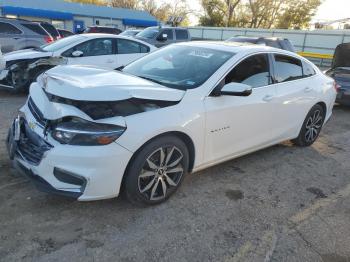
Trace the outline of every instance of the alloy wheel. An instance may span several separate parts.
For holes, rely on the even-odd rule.
[[[313,114],[309,117],[306,123],[306,125],[305,140],[309,143],[315,141],[318,136],[319,133],[322,126],[323,121],[323,117],[320,110],[315,110]]]
[[[138,180],[138,184],[139,192],[145,196],[150,200],[156,201],[164,199],[168,194],[169,191],[178,186],[184,173],[184,168],[182,163],[183,155],[179,149],[173,145],[169,147],[161,147],[156,150],[148,156],[139,175]]]

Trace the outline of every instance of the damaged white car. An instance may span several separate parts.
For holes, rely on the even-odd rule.
[[[46,191],[72,197],[82,201],[104,199],[118,196],[122,188],[130,200],[147,204],[155,204],[166,200],[180,185],[186,173],[200,170],[221,162],[291,139],[298,146],[309,146],[316,140],[324,123],[330,118],[336,95],[333,80],[323,74],[310,62],[296,54],[267,47],[238,45],[233,43],[193,42],[172,45],[159,50],[130,64],[119,72],[80,66],[58,66],[41,75],[31,86],[28,100],[10,129],[7,141],[10,158],[14,160],[16,167],[30,177],[39,188]]]
[[[16,92],[22,91],[27,89],[31,83],[35,81],[40,74],[57,65],[89,65],[111,69],[115,69],[119,67],[124,66],[137,59],[157,49],[156,47],[142,41],[126,37],[108,34],[84,34],[71,36],[43,46],[39,48],[35,48],[16,51],[3,55],[3,60],[6,64],[4,69],[0,68],[0,86],[8,88]]]

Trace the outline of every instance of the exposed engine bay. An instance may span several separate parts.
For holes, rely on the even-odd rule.
[[[67,64],[67,59],[62,57],[40,57],[42,58],[26,59],[14,60],[6,62],[6,68],[2,72],[0,76],[0,85],[6,87],[11,88],[15,91],[20,91],[24,90],[29,87],[32,82],[35,81],[38,76],[47,70],[52,68],[58,65],[63,65]]]
[[[153,100],[147,99],[131,98],[126,100],[114,101],[87,101],[75,100],[61,97],[50,94],[46,92],[46,94],[51,102],[54,102],[73,106],[77,108],[82,111],[94,120],[109,118],[119,116],[126,116],[136,114],[153,110],[177,104],[180,101],[171,101]]]

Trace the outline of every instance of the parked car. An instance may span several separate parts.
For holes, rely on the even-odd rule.
[[[62,38],[74,35],[74,33],[68,30],[62,29],[57,29],[57,30],[59,33],[61,38]]]
[[[59,33],[57,29],[51,24],[47,22],[44,22],[41,21],[37,22],[40,26],[46,30],[54,40],[55,41],[61,38]]]
[[[143,30],[133,29],[129,29],[127,30],[126,30],[121,33],[120,34],[120,35],[125,36],[127,36],[132,37],[141,32]]]
[[[149,43],[156,46],[157,47],[162,47],[166,45],[174,43],[191,41],[191,37],[189,32],[188,29],[184,28],[176,27],[148,27],[136,35],[135,38],[136,38]]]
[[[315,142],[323,126],[331,116],[336,94],[334,80],[325,75],[313,64],[297,54],[256,45],[239,46],[222,42],[190,42],[166,46],[124,67],[120,72],[84,66],[58,66],[44,73],[31,85],[29,98],[11,127],[7,141],[10,158],[14,159],[16,167],[25,173],[44,190],[72,197],[84,201],[117,197],[122,185],[126,195],[131,201],[147,204],[157,204],[167,199],[178,189],[186,173],[200,170],[233,158],[291,139],[297,146],[310,146]]]
[[[343,43],[336,47],[332,63],[332,67],[324,73],[336,80],[338,91],[336,102],[343,105],[350,106],[350,43]]]
[[[0,76],[0,84],[7,87],[11,87],[13,91],[17,92],[26,90],[33,81],[41,74],[45,71],[57,65],[64,64],[71,64],[91,65],[111,69],[115,69],[119,67],[124,66],[137,59],[156,49],[155,47],[142,41],[121,36],[106,34],[84,34],[67,37],[39,48],[22,50],[9,53],[3,56],[6,62],[6,69],[1,72]]]
[[[34,48],[53,41],[53,39],[46,30],[42,28],[39,24],[31,22],[26,20],[20,19],[15,19],[5,18],[1,17],[0,20],[0,38],[1,52],[5,53],[17,50],[29,48]]]
[[[121,33],[123,31],[119,29],[114,27],[102,26],[91,26],[87,28],[86,28],[84,32],[85,33],[102,33],[113,34],[117,35]]]
[[[236,36],[228,39],[225,41],[234,42],[239,42],[250,43],[255,44],[268,46],[293,52],[295,52],[295,49],[293,45],[289,40],[285,38],[273,37],[254,37],[240,36]]]

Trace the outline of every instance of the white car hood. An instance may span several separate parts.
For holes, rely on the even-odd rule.
[[[24,59],[33,59],[37,58],[48,57],[52,56],[52,53],[50,52],[46,52],[36,51],[32,49],[23,49],[25,50],[21,50],[8,53],[3,55],[5,61],[10,61]]]
[[[184,95],[186,91],[168,88],[153,82],[140,78],[115,71],[102,69],[89,66],[58,66],[44,73],[38,80],[39,85],[43,87],[48,93],[58,96],[75,100],[88,101],[115,101],[124,100],[132,98],[171,101],[180,101]]]

